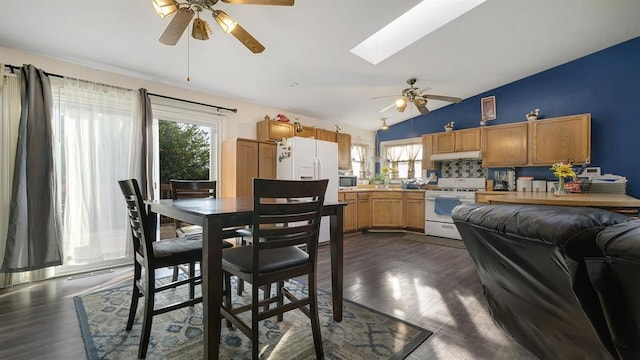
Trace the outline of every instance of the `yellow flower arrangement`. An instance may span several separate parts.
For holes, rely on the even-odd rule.
[[[560,178],[558,179],[563,179],[567,177],[576,177],[576,173],[574,172],[572,164],[570,163],[559,162],[552,165],[551,169],[556,177]]]
[[[383,167],[381,170],[381,174],[384,175],[390,175],[392,171],[392,168],[388,167]]]

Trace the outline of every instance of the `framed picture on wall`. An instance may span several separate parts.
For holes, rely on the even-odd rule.
[[[486,97],[481,99],[482,119],[484,121],[492,120],[496,119],[496,101],[495,96],[489,96],[491,97]]]

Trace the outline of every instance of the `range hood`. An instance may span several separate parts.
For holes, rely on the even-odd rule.
[[[431,155],[431,161],[445,161],[449,160],[468,159],[481,159],[482,155],[481,151],[468,151],[464,152],[460,152],[446,153],[435,154]]]

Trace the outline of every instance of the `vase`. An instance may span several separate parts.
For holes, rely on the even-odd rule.
[[[387,173],[383,178],[383,182],[384,188],[388,188],[390,181],[390,177]]]
[[[558,182],[558,186],[554,189],[554,195],[558,196],[562,196],[567,194],[567,190],[566,190],[563,177],[560,177]]]

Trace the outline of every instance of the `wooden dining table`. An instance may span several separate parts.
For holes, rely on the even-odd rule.
[[[203,253],[201,265],[203,305],[204,359],[218,359],[221,329],[221,319],[220,308],[222,300],[223,283],[221,274],[223,229],[233,227],[251,225],[252,219],[253,198],[200,198],[175,200],[167,199],[146,201],[150,216],[162,215],[193,224],[203,226]],[[330,216],[330,240],[331,266],[333,317],[334,321],[342,321],[343,303],[343,208],[347,203],[325,203],[323,207],[323,216]],[[155,227],[150,233],[156,234]],[[160,221],[152,221],[153,225]]]

